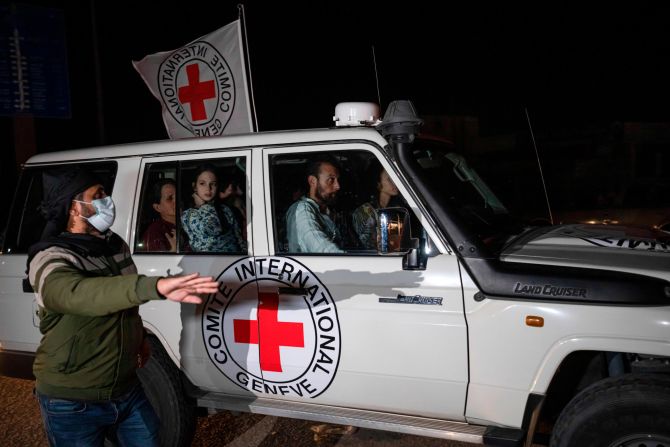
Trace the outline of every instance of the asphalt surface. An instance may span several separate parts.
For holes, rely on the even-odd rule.
[[[430,438],[412,436],[382,431],[359,429],[350,434],[348,427],[315,423],[315,422],[259,415],[247,414],[233,415],[229,411],[209,416],[198,418],[196,434],[192,446],[209,447],[219,446],[232,447],[310,447],[315,446],[326,447],[471,447],[475,444],[453,442]],[[32,393],[34,382],[0,376],[0,427],[0,447],[44,447],[48,445],[44,433],[37,403]]]

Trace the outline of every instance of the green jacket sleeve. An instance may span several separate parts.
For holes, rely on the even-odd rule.
[[[105,277],[92,277],[85,274],[76,268],[63,266],[56,269],[48,274],[40,291],[45,308],[58,313],[87,316],[102,316],[137,306],[151,300],[164,299],[157,291],[156,285],[160,277],[148,277],[143,275],[133,274]]]

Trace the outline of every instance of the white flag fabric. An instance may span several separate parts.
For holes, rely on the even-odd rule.
[[[253,131],[252,120],[242,46],[240,21],[237,20],[174,51],[162,52],[146,56],[139,62],[133,61],[133,65],[144,80],[153,95],[161,102],[163,119],[170,138],[175,139],[188,137],[243,133]]]

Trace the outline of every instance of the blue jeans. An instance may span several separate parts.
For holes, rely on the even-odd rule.
[[[144,447],[159,446],[159,437],[160,422],[139,384],[128,393],[116,399],[108,401],[74,401],[54,398],[36,393],[49,443],[51,447],[72,446],[103,446],[106,434],[110,434],[121,447]]]

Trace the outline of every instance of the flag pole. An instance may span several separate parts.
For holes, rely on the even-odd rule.
[[[246,69],[244,75],[247,76],[247,71],[248,69],[249,91],[251,99],[251,107],[253,118],[252,126],[254,133],[259,131],[255,102],[253,84],[251,72],[251,65],[248,44],[246,22],[244,10],[244,4],[238,4],[239,16],[242,26],[244,38],[244,43],[243,47],[244,57],[246,60]]]

